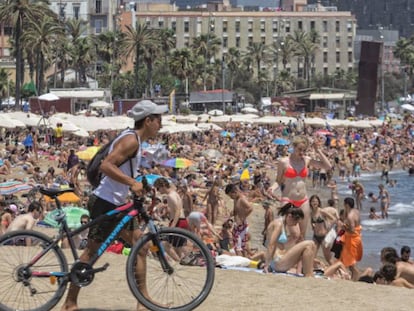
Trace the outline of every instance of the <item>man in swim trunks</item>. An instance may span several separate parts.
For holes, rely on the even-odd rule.
[[[361,235],[362,228],[360,224],[360,213],[358,209],[354,207],[355,203],[353,198],[349,197],[344,199],[345,216],[345,220],[344,225],[345,232],[341,239],[343,246],[340,259],[343,264],[351,270],[352,276],[352,280],[356,281],[359,277],[359,272],[356,266],[357,262],[361,261],[363,254],[363,247]]]
[[[280,160],[278,165],[276,181],[280,186],[282,197],[281,199],[282,203],[292,203],[294,206],[302,208],[304,213],[304,219],[300,221],[300,234],[298,234],[298,241],[303,240],[306,233],[307,227],[310,222],[310,210],[307,193],[306,184],[306,179],[308,175],[308,167],[317,168],[323,168],[327,171],[331,169],[331,165],[328,159],[322,151],[321,148],[323,141],[318,139],[313,143],[314,155],[320,159],[317,160],[305,155],[306,152],[309,146],[309,140],[304,136],[297,136],[292,140],[293,151],[289,156]]]
[[[248,238],[247,234],[248,230],[248,226],[247,217],[253,212],[253,208],[246,198],[241,192],[237,186],[233,184],[228,184],[225,189],[225,193],[234,201],[233,213],[234,219],[234,225],[232,233],[233,235],[233,241],[234,249],[237,255],[247,257],[247,242]]]

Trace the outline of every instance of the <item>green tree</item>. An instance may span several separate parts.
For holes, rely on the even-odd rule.
[[[188,79],[190,76],[193,69],[193,56],[191,52],[188,48],[184,48],[173,51],[170,62],[170,67],[171,73],[175,76],[180,80],[185,82],[185,92],[188,96],[189,91],[188,86]]]
[[[13,50],[15,51],[16,63],[16,77],[15,81],[16,101],[16,107],[18,108],[20,104],[21,94],[21,90],[24,74],[23,48],[22,47],[21,37],[29,22],[36,22],[43,16],[47,15],[52,16],[56,15],[49,9],[47,0],[10,0],[0,2],[0,22],[13,27],[13,39],[14,45]]]
[[[47,66],[53,58],[50,47],[55,45],[57,42],[61,41],[64,36],[64,29],[60,24],[58,20],[49,16],[45,16],[42,19],[34,23],[30,22],[30,26],[25,31],[22,36],[22,41],[25,46],[30,48],[36,60],[36,78],[37,94],[42,94],[44,86],[44,72]]]
[[[234,89],[234,80],[237,74],[240,70],[241,64],[241,54],[240,50],[234,47],[231,47],[225,55],[225,61],[230,78],[230,90]]]
[[[128,26],[127,24],[126,29],[120,43],[122,47],[123,55],[127,57],[132,57],[134,64],[134,73],[135,77],[133,94],[134,98],[138,98],[138,84],[139,78],[140,56],[142,52],[143,45],[149,44],[149,42],[153,40],[153,31],[145,24],[141,24],[136,21],[135,27]]]

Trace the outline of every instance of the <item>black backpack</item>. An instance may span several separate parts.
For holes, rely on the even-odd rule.
[[[109,151],[111,145],[117,137],[116,137],[106,144],[101,148],[99,150],[93,157],[88,164],[86,171],[87,180],[88,180],[92,187],[94,189],[98,187],[102,178],[103,178],[103,174],[100,170],[100,166],[102,162],[106,157],[108,155]],[[136,151],[133,156],[125,160],[120,166],[124,164],[126,161],[130,161],[131,171],[131,175],[133,175],[132,158],[135,157]],[[133,131],[136,137],[137,141],[140,141],[135,131]]]

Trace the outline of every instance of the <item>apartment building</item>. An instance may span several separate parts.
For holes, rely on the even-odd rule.
[[[356,27],[355,17],[349,12],[317,12],[265,12],[199,11],[139,11],[126,11],[122,13],[121,22],[121,27],[128,25],[133,25],[132,21],[135,20],[141,23],[145,23],[152,28],[172,28],[176,34],[176,48],[190,47],[194,38],[212,31],[217,37],[222,39],[222,48],[216,58],[221,58],[232,46],[246,52],[248,46],[255,42],[262,42],[268,46],[274,42],[281,41],[296,30],[301,30],[308,32],[313,28],[320,34],[320,46],[316,54],[315,63],[313,70],[315,74],[320,73],[326,75],[331,74],[340,69],[347,71],[354,68],[354,54],[353,50]],[[287,69],[294,75],[301,76],[302,66],[301,61],[298,66],[297,60],[293,58]],[[282,68],[281,58],[276,66]]]

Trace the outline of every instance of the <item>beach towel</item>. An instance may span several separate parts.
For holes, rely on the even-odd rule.
[[[343,247],[340,259],[345,266],[348,267],[353,265],[361,260],[363,255],[363,247],[362,243],[361,234],[362,226],[355,227],[355,228],[353,233],[349,232],[345,232],[345,233],[341,238],[342,244],[343,242]]]

